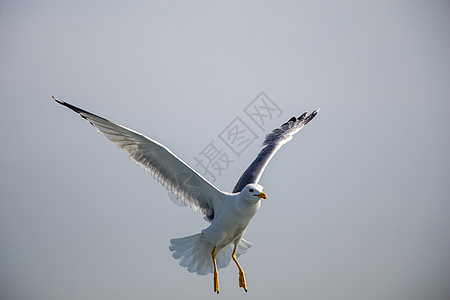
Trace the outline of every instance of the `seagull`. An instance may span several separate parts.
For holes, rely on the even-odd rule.
[[[214,292],[219,293],[218,269],[224,268],[233,260],[239,271],[239,286],[247,292],[247,285],[244,272],[237,259],[253,245],[242,238],[249,223],[260,207],[262,198],[266,200],[267,196],[263,191],[263,187],[258,183],[267,165],[275,153],[309,122],[317,115],[319,108],[308,115],[307,111],[297,118],[293,117],[267,135],[262,145],[262,149],[255,159],[241,176],[231,193],[222,191],[216,187],[162,144],[142,134],[51,96],[56,102],[72,110],[88,121],[102,134],[109,140],[127,152],[130,158],[146,170],[158,181],[177,199],[183,204],[203,214],[210,225],[197,234],[180,238],[171,239],[169,248],[174,258],[179,260],[179,265],[186,268],[190,272],[202,275],[213,273]]]

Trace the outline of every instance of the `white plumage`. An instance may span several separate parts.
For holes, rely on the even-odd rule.
[[[211,250],[214,246],[211,242],[207,241],[202,233],[200,233],[187,237],[171,239],[171,244],[169,248],[173,252],[172,256],[176,259],[180,259],[179,265],[187,268],[189,272],[196,273],[199,275],[206,275],[214,272],[213,263],[211,259]],[[218,269],[227,267],[231,260],[234,244],[230,243],[221,250],[216,257]],[[241,238],[238,244],[236,255],[238,257],[246,252],[252,245],[251,243],[242,238]]]
[[[279,148],[288,141],[317,114],[317,110],[307,116],[306,113],[297,118],[293,117],[287,122],[267,135],[263,145],[265,146],[254,161],[241,176],[232,193],[221,191],[179,158],[163,145],[137,132],[117,124],[53,97],[56,102],[67,107],[76,112],[98,129],[100,133],[126,151],[134,161],[143,167],[151,174],[171,193],[185,205],[201,212],[211,224],[200,233],[187,237],[171,239],[169,249],[173,252],[172,256],[179,261],[180,266],[186,267],[188,271],[203,275],[214,272],[214,291],[219,292],[218,279],[218,269],[226,267],[233,258],[239,270],[239,285],[247,291],[244,273],[236,258],[248,251],[252,244],[242,238],[250,221],[260,207],[262,199],[267,199],[262,187],[258,182],[267,164]]]

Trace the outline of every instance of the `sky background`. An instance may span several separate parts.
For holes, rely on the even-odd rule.
[[[450,298],[450,118],[450,3],[446,1],[102,1],[7,1],[0,1],[0,298],[32,300],[75,299],[288,299],[325,299],[442,300]],[[255,245],[239,259],[247,275],[248,294],[238,287],[238,271],[233,264],[220,271],[220,296],[213,295],[212,276],[198,276],[177,265],[168,249],[170,238],[195,234],[208,225],[199,213],[172,205],[164,188],[80,117],[51,100],[52,95],[143,133],[164,144],[186,162],[195,166],[195,158],[212,140],[227,151],[218,135],[238,116],[259,136],[214,183],[228,192],[255,156],[266,132],[257,128],[243,110],[263,91],[282,111],[282,115],[269,121],[272,128],[301,113],[321,107],[319,115],[275,155],[260,182],[268,196],[244,237]]]

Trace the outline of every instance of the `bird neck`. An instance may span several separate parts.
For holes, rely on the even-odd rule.
[[[244,213],[245,214],[253,214],[257,212],[261,204],[261,203],[260,199],[247,198],[241,197],[237,197],[235,203],[237,210]]]

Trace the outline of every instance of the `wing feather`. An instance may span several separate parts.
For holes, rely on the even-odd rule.
[[[142,134],[79,108],[53,97],[54,100],[60,104],[69,108],[91,123],[102,134],[109,140],[114,143],[120,148],[124,149],[134,161],[146,170],[171,193],[178,199],[191,208],[204,214],[208,220],[214,219],[214,211],[218,210],[222,204],[225,194],[218,189],[179,158],[166,147],[158,142],[147,137]]]
[[[271,133],[267,134],[263,143],[264,148],[260,152],[256,158],[241,176],[233,190],[233,193],[240,192],[245,185],[252,183],[258,183],[267,165],[273,156],[281,147],[283,145],[291,140],[295,134],[299,131],[319,113],[319,109],[313,111],[309,116],[306,112],[297,118],[293,117],[278,128],[274,129]]]

